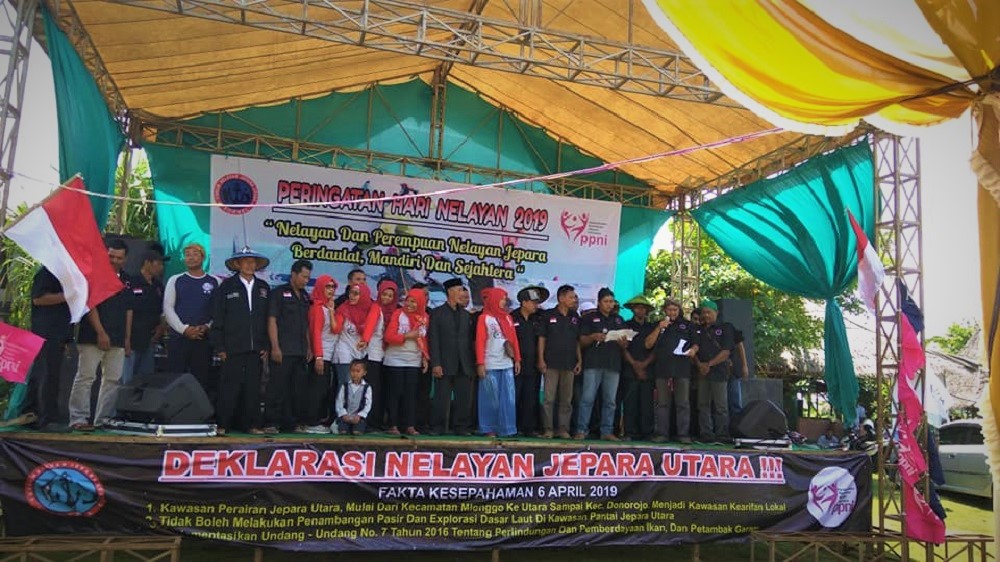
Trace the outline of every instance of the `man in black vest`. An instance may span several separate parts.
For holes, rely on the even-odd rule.
[[[472,353],[471,317],[468,311],[462,306],[464,285],[459,278],[451,278],[443,284],[447,293],[446,303],[432,310],[428,336],[431,372],[435,384],[431,420],[431,434],[440,434],[448,429],[449,414],[452,414],[450,429],[460,435],[471,435],[473,383],[476,371]],[[450,403],[453,391],[455,395],[454,404]]]
[[[515,400],[517,412],[517,425],[520,435],[536,435],[539,423],[539,396],[540,374],[537,367],[537,343],[542,329],[540,317],[538,313],[540,305],[548,299],[550,294],[548,290],[539,286],[529,286],[519,291],[517,295],[520,307],[511,313],[521,354],[521,371],[515,378]]]
[[[702,442],[729,442],[728,380],[730,375],[730,356],[735,345],[732,325],[717,321],[718,309],[716,303],[707,299],[702,302],[700,310],[701,332],[695,364],[698,370],[698,413],[700,437]]]
[[[224,437],[237,419],[253,434],[261,435],[260,393],[261,365],[268,358],[269,346],[267,323],[270,288],[266,282],[256,276],[255,272],[266,267],[270,260],[246,247],[226,261],[226,267],[236,273],[223,281],[213,295],[213,321],[210,333],[212,343],[222,362],[216,412],[217,434]]]
[[[272,289],[270,296],[268,318],[268,333],[270,344],[270,372],[265,394],[265,425],[263,429],[266,434],[277,434],[279,429],[304,431],[304,426],[297,426],[297,414],[303,410],[301,403],[305,397],[301,395],[301,389],[308,387],[308,376],[307,363],[312,359],[309,339],[308,316],[311,300],[305,291],[313,269],[310,261],[299,259],[292,264],[289,282]]]

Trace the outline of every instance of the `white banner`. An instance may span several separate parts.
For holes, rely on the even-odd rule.
[[[621,204],[493,188],[440,193],[463,185],[423,179],[381,175],[297,164],[212,156],[213,201],[227,206],[211,208],[211,274],[229,275],[223,261],[246,243],[272,260],[264,276],[272,284],[287,282],[291,264],[299,258],[314,262],[313,277],[326,272],[343,285],[350,269],[364,269],[374,293],[377,280],[390,277],[403,290],[419,281],[428,284],[433,305],[444,301],[442,282],[458,275],[470,285],[475,303],[479,303],[479,290],[490,285],[504,287],[513,299],[520,288],[534,284],[550,289],[549,307],[555,304],[555,289],[561,284],[575,285],[583,309],[594,302],[599,287],[614,287]],[[296,206],[290,204],[343,202],[349,204]],[[401,195],[413,196],[400,199],[386,199]]]

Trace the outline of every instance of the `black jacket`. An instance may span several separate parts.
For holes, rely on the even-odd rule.
[[[442,367],[445,376],[464,376],[471,377],[475,376],[475,363],[473,357],[473,333],[471,317],[470,313],[464,309],[453,310],[448,304],[444,304],[431,311],[428,339],[431,368],[438,366]]]
[[[256,277],[253,286],[253,309],[249,310],[246,288],[239,278],[239,274],[235,274],[221,282],[213,294],[212,307],[212,324],[210,336],[213,347],[216,351],[234,354],[265,350],[269,349],[269,341],[267,331],[267,323],[270,286],[264,281]]]

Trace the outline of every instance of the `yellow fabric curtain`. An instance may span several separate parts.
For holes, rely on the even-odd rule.
[[[984,324],[988,340],[1000,272],[1000,101],[1000,76],[996,70],[1000,55],[1000,2],[993,0],[915,0],[911,3],[864,0],[769,0],[706,3],[702,0],[643,0],[654,19],[725,93],[762,117],[789,130],[818,134],[840,134],[856,126],[863,119],[894,134],[913,133],[908,127],[929,125],[958,116],[974,105],[980,122],[979,146],[971,159],[980,181],[979,214]],[[991,374],[983,415],[991,466],[996,476],[1000,476],[1000,339],[995,337],[988,362]],[[1000,504],[995,493],[996,510],[1000,515]]]

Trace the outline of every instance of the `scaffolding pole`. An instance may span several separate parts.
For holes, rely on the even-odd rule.
[[[11,181],[14,173],[15,155],[20,123],[23,116],[23,104],[29,57],[32,40],[32,31],[39,0],[8,0],[0,3],[0,9],[11,28],[11,34],[0,36],[0,56],[6,56],[7,65],[3,80],[2,89],[3,98],[0,113],[0,221],[6,222],[8,210]]]

